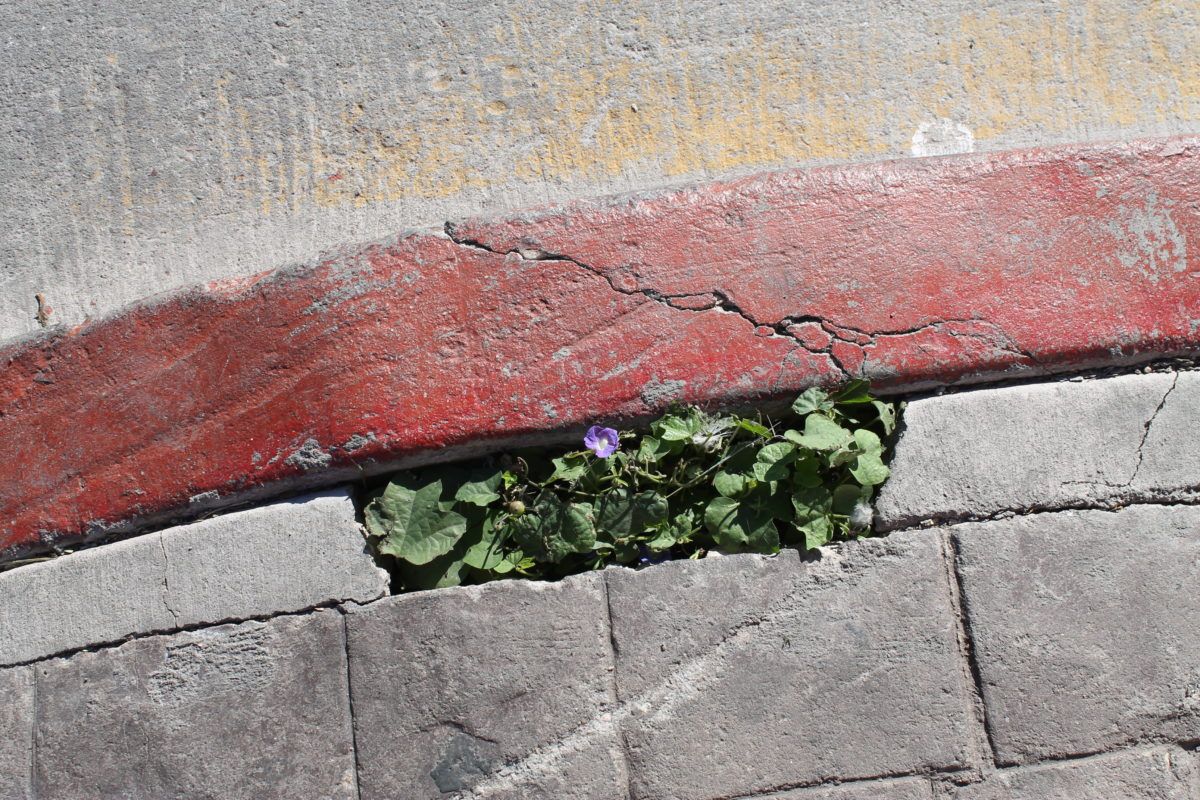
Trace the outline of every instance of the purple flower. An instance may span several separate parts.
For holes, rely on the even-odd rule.
[[[618,446],[618,434],[616,430],[600,426],[592,426],[587,432],[584,438],[584,443],[586,447],[594,452],[597,457],[607,458],[615,452]]]

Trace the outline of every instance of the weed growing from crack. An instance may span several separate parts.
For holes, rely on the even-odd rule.
[[[782,547],[815,548],[832,541],[870,536],[873,492],[890,474],[884,462],[886,443],[895,429],[898,406],[873,398],[865,381],[853,381],[832,394],[815,387],[801,394],[783,418],[707,413],[693,406],[672,408],[642,433],[592,426],[585,438],[586,449],[568,452],[541,449],[518,451],[471,464],[445,465],[400,473],[371,494],[365,510],[366,527],[375,552],[388,559],[403,590],[438,588],[510,577],[553,579],[614,564],[638,566],[676,558],[700,559],[711,552],[778,552]]]

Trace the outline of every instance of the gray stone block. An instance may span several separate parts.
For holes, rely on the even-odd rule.
[[[33,800],[32,790],[34,693],[33,672],[31,667],[0,669],[0,800]]]
[[[890,479],[882,488],[878,504],[878,524],[884,531],[909,526],[927,519],[957,520],[978,519],[1003,511],[1115,505],[1137,499],[1159,499],[1195,495],[1200,481],[1200,452],[1194,446],[1194,424],[1200,413],[1200,375],[1193,373],[1120,376],[1101,380],[1040,384],[965,392],[911,402],[905,411],[905,431],[897,445]]]
[[[960,788],[946,795],[954,800],[1143,800],[1195,800],[1200,797],[1200,785],[1197,780],[1194,756],[1175,748],[1157,748],[1148,750],[1131,751],[1060,763],[1006,770],[995,773],[981,783]]]
[[[1195,494],[1200,487],[1200,449],[1197,445],[1197,430],[1200,419],[1200,372],[1181,372],[1176,374],[1175,382],[1165,395],[1151,425],[1145,432],[1145,439],[1132,483],[1133,490],[1143,495],[1154,497],[1166,497],[1172,493]]]
[[[165,560],[159,534],[151,534],[0,573],[0,664],[20,663],[83,647],[115,641],[134,633],[172,629],[175,620],[164,601]]]
[[[354,505],[347,491],[342,489],[217,517],[164,532],[161,540],[166,554],[166,579],[167,603],[179,626],[297,611],[332,601],[370,602],[389,593],[388,573],[375,565],[355,516]]]
[[[554,583],[514,581],[398,596],[347,612],[351,681],[362,800],[378,800],[459,797],[570,799],[624,797],[627,778],[613,718],[613,665],[603,580],[595,572]]]
[[[677,562],[640,572],[607,570],[617,661],[619,695],[629,715],[623,720],[635,797],[697,799],[767,792],[776,788],[926,770],[967,768],[976,762],[968,670],[961,654],[942,538],[935,534],[907,534],[822,549],[820,561],[803,561],[791,550],[770,559],[754,556],[729,556],[696,562]]]
[[[354,516],[353,503],[344,489],[229,514],[99,547],[0,574],[0,664],[18,663],[80,648],[118,641],[130,635],[172,630],[180,627],[296,611],[337,600],[369,601],[387,593],[387,574],[374,565]]]
[[[932,800],[933,796],[930,781],[922,778],[904,778],[898,779],[871,781],[842,785],[824,786],[761,796],[761,800]]]
[[[337,611],[320,611],[309,615],[210,628],[202,631],[140,639],[112,648],[37,664],[36,797],[60,800],[196,798],[315,798],[347,800],[356,796],[342,617]]]
[[[1129,742],[1145,740],[1200,740],[1200,592],[1200,507],[1135,506],[1116,512],[1088,511],[1045,514],[952,527],[964,591],[964,601],[978,665],[991,736],[999,763],[1012,764],[1097,752]]]

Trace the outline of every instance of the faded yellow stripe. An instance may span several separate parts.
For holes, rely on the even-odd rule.
[[[262,214],[308,202],[328,206],[443,197],[525,181],[608,183],[624,174],[669,179],[791,164],[854,159],[902,152],[921,122],[948,116],[970,127],[978,144],[1076,132],[1089,134],[1155,123],[1200,121],[1200,49],[1187,35],[1200,29],[1200,2],[1127,4],[1121,0],[1063,1],[1017,18],[996,7],[931,20],[928,35],[900,53],[883,45],[879,31],[849,30],[818,46],[783,45],[758,32],[702,62],[665,50],[666,58],[610,57],[586,27],[553,43],[538,41],[519,14],[510,13],[495,21],[488,53],[471,65],[471,75],[432,76],[418,115],[402,100],[365,97],[349,104],[310,139],[279,143],[280,156],[305,154],[310,169],[272,169],[250,142],[279,139],[271,125],[217,87],[219,104],[231,104],[243,146],[221,156],[243,160],[235,172],[240,190],[257,194]],[[641,39],[669,49],[672,40],[648,12],[630,22]],[[570,55],[585,68],[560,67]],[[579,13],[597,15],[597,7],[584,3]],[[1178,26],[1181,13],[1192,27]]]

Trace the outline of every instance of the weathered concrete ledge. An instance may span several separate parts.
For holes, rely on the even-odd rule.
[[[1178,372],[1027,385],[969,391],[910,402],[904,412],[904,428],[891,465],[893,475],[880,491],[878,525],[884,530],[903,528],[931,520],[949,521],[988,518],[1002,513],[1073,508],[1117,507],[1138,502],[1200,502],[1200,450],[1197,446],[1197,422],[1200,418],[1200,372]]]
[[[228,514],[0,573],[0,665],[31,661],[62,652],[115,642],[130,636],[303,610],[316,606],[353,600],[365,603],[388,593],[388,574],[373,563],[347,491],[340,490]]]
[[[786,800],[971,800],[1100,797],[1193,800],[1200,795],[1194,750],[1200,739],[1196,663],[1200,663],[1199,600],[1189,589],[1200,581],[1200,507],[1146,506],[1118,511],[1060,512],[904,533],[822,549],[816,558],[732,556],[672,563],[637,572],[617,568],[547,584],[516,581],[385,598],[370,603],[138,639],[115,646],[0,670],[0,786],[6,798],[323,797],[369,800],[520,798],[782,798]]]
[[[35,337],[0,350],[0,450],[22,456],[0,462],[0,558],[298,485],[314,485],[387,469],[407,459],[447,458],[458,447],[649,413],[674,400],[733,404],[862,375],[896,389],[1135,360],[1200,348],[1200,219],[1189,205],[1200,192],[1200,139],[1186,137],[775,173],[661,194],[581,204],[506,220],[474,220],[448,225],[448,233],[411,234],[319,262],[151,301],[103,322]]]

